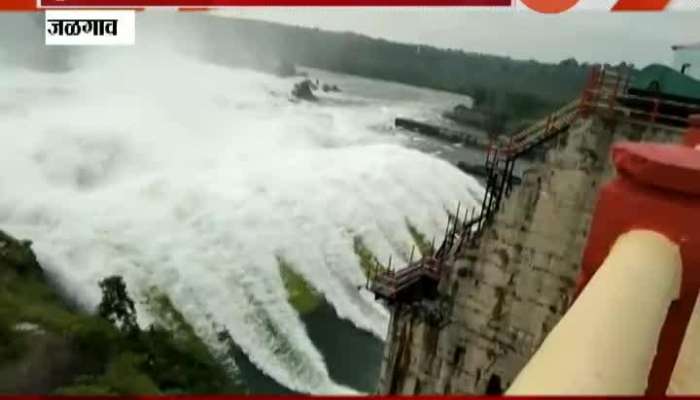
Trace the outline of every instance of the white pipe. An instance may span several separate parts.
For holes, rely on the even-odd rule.
[[[696,302],[687,327],[682,344],[671,378],[667,391],[668,395],[700,395],[700,295]]]
[[[662,235],[651,231],[635,230],[622,235],[616,241],[606,259],[569,310],[551,332],[508,390],[506,395],[556,394],[561,395],[643,395],[646,389],[648,376],[656,351],[660,332],[670,304],[679,295],[682,263],[678,246]]]

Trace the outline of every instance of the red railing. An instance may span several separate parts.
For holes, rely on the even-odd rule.
[[[414,262],[412,250],[408,266],[397,271],[391,268],[391,258],[388,267],[382,267],[378,262],[374,271],[368,273],[367,287],[378,297],[390,300],[396,299],[399,293],[425,278],[438,283],[446,259],[453,250],[460,251],[465,244],[474,245],[484,229],[498,210],[504,193],[509,193],[515,160],[535,148],[567,130],[578,117],[596,113],[603,113],[615,118],[628,118],[654,124],[672,123],[678,125],[688,124],[690,118],[663,112],[669,109],[679,109],[687,111],[687,115],[700,112],[700,106],[656,97],[629,94],[630,71],[616,71],[594,67],[579,98],[571,102],[517,134],[511,135],[507,144],[499,147],[492,143],[486,148],[486,166],[488,171],[485,194],[478,214],[475,209],[465,214],[460,224],[460,209],[458,205],[457,216],[448,218],[444,239],[439,249]]]
[[[387,266],[382,266],[376,259],[374,268],[368,272],[366,288],[374,292],[376,297],[391,301],[396,300],[400,293],[423,279],[427,279],[434,284],[439,282],[446,260],[454,251],[458,252],[465,245],[473,244],[480,232],[478,227],[484,218],[484,213],[478,213],[475,208],[465,211],[462,217],[461,212],[461,205],[458,205],[456,217],[449,216],[444,239],[439,249],[431,248],[430,253],[425,255],[416,261],[412,260],[415,246],[412,250],[408,264],[404,268],[396,270],[391,268],[391,256]]]
[[[580,107],[583,112],[593,112],[608,111],[617,118],[624,118],[653,124],[672,125],[680,127],[688,127],[690,114],[700,113],[700,105],[674,100],[662,97],[662,93],[643,95],[630,93],[631,70],[613,71],[605,69],[594,68],[589,81],[580,98]]]

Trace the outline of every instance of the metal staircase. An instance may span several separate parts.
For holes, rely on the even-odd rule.
[[[455,254],[462,254],[465,250],[478,248],[479,239],[500,208],[502,201],[512,192],[514,167],[517,160],[569,130],[576,119],[594,112],[604,117],[614,118],[640,116],[639,112],[626,106],[625,99],[633,98],[639,102],[638,96],[630,96],[627,92],[629,81],[629,73],[625,71],[614,71],[597,67],[592,69],[588,81],[579,98],[565,105],[555,112],[540,120],[521,132],[511,136],[508,142],[499,146],[492,145],[487,148],[486,165],[487,172],[485,192],[480,209],[465,210],[464,216],[460,216],[460,205],[455,216],[448,217],[445,235],[440,247],[416,261],[411,260],[405,267],[397,270],[382,266],[378,261],[375,269],[368,275],[367,288],[374,293],[376,299],[384,300],[390,305],[405,303],[413,304],[424,301],[434,301],[440,297],[438,286],[442,277],[448,266],[448,259]],[[641,114],[643,118],[655,123],[664,119],[658,113],[660,99],[646,100],[654,102],[653,113]]]
[[[383,266],[377,262],[376,267],[368,277],[367,288],[375,294],[375,298],[384,300],[391,304],[400,301],[405,302],[425,298],[432,299],[437,297],[437,285],[450,255],[463,249],[475,247],[480,236],[495,214],[499,209],[503,199],[511,192],[515,162],[521,157],[567,130],[578,113],[577,102],[571,102],[555,113],[548,116],[521,133],[514,135],[508,145],[500,147],[491,146],[487,149],[486,158],[487,173],[485,192],[480,209],[465,210],[464,215],[460,215],[461,211],[459,204],[455,216],[449,216],[444,238],[439,248],[415,261],[409,261],[408,265],[398,270]]]

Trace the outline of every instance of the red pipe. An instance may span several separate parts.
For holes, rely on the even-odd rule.
[[[659,340],[658,350],[649,378],[648,395],[664,395],[666,390],[700,286],[700,227],[696,221],[700,221],[700,151],[678,145],[631,143],[620,143],[613,147],[613,157],[618,173],[617,177],[601,189],[584,253],[581,276],[579,282],[582,289],[606,257],[611,246],[620,235],[634,229],[645,229],[661,233],[679,246],[683,263],[683,273],[680,296],[671,306]]]

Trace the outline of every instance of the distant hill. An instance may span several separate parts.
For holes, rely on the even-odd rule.
[[[290,64],[316,68],[470,95],[481,106],[498,113],[500,118],[527,119],[542,115],[577,96],[584,85],[589,65],[579,63],[574,59],[568,59],[556,64],[511,59],[507,57],[465,52],[461,50],[445,49],[424,45],[403,44],[352,33],[327,31],[260,21],[210,16],[195,22],[208,38],[222,39],[208,41],[204,56],[214,62],[231,65],[242,64],[272,70]]]

